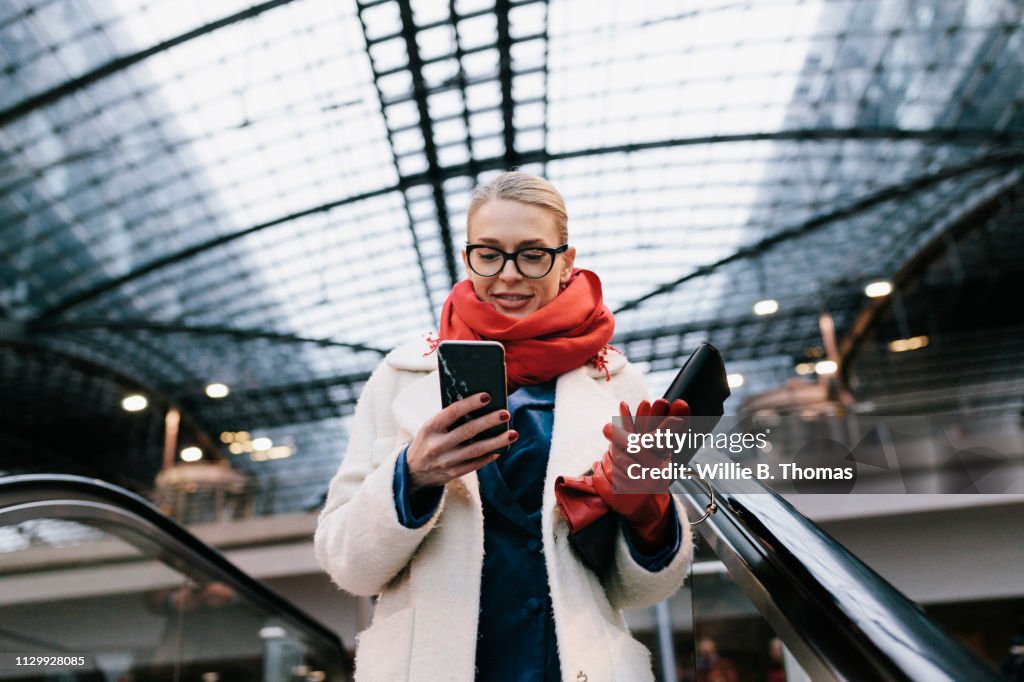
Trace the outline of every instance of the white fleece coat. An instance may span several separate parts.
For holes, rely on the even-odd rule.
[[[425,420],[441,409],[436,357],[422,339],[394,349],[371,376],[356,407],[346,454],[331,484],[315,535],[317,559],[339,587],[355,595],[380,595],[371,626],[357,637],[356,677],[359,682],[396,681],[473,681],[483,552],[483,510],[475,471],[447,484],[435,515],[419,529],[406,528],[397,520],[392,481],[397,457]],[[600,429],[618,413],[618,402],[625,399],[632,408],[647,395],[641,374],[619,354],[608,352],[609,381],[604,372],[585,365],[557,378],[553,430],[542,503],[542,536],[563,679],[576,682],[581,671],[588,682],[652,680],[650,652],[630,635],[620,610],[652,605],[672,595],[682,585],[692,552],[689,525],[680,502],[674,499],[682,527],[682,547],[672,562],[660,571],[649,572],[633,560],[621,530],[616,541],[614,566],[599,577],[579,560],[567,539],[568,530],[554,500],[553,485],[557,475],[576,476],[585,473],[608,447]]]

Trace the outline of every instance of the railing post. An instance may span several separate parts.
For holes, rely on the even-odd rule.
[[[654,611],[661,664],[663,682],[677,682],[677,672],[674,648],[673,631],[669,600],[663,600],[654,606]]]

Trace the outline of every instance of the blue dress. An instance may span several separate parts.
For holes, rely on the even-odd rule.
[[[484,549],[480,601],[480,614],[476,652],[477,679],[490,682],[561,681],[555,626],[544,560],[541,530],[541,507],[553,422],[555,381],[522,387],[508,397],[511,427],[520,434],[507,454],[477,470],[484,513]],[[400,522],[408,528],[419,527],[432,516],[441,499],[443,487],[425,490],[414,500],[410,498],[407,466],[404,451],[397,461],[394,478],[396,509]],[[680,548],[681,532],[677,518],[674,543],[649,556],[636,549],[631,527],[624,523],[626,542],[635,560],[649,571],[657,571],[669,564]]]

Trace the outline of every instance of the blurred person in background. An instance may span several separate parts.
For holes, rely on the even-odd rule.
[[[784,649],[781,640],[777,638],[773,638],[769,643],[769,667],[765,677],[766,682],[786,682],[786,678],[784,656]]]
[[[719,655],[716,642],[708,637],[698,640],[696,661],[697,677],[697,682],[739,682],[739,674],[731,661]]]

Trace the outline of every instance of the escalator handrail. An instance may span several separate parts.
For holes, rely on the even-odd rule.
[[[697,527],[727,568],[730,575],[751,600],[813,679],[937,681],[999,680],[997,673],[927,616],[922,609],[786,501],[757,480],[710,480],[720,509]],[[695,480],[680,480],[688,513],[700,515],[709,499],[707,491]],[[732,461],[719,452],[703,452],[698,461]]]
[[[131,492],[102,480],[64,474],[32,474],[28,475],[0,476],[0,510],[27,503],[71,501],[98,502],[113,506],[138,520],[150,531],[147,538],[185,560],[188,565],[200,567],[208,574],[229,585],[239,593],[269,612],[297,624],[327,644],[340,658],[350,675],[354,664],[337,634],[304,612],[265,584],[253,578],[229,560],[219,551],[205,543],[179,524],[163,514],[147,500]]]

